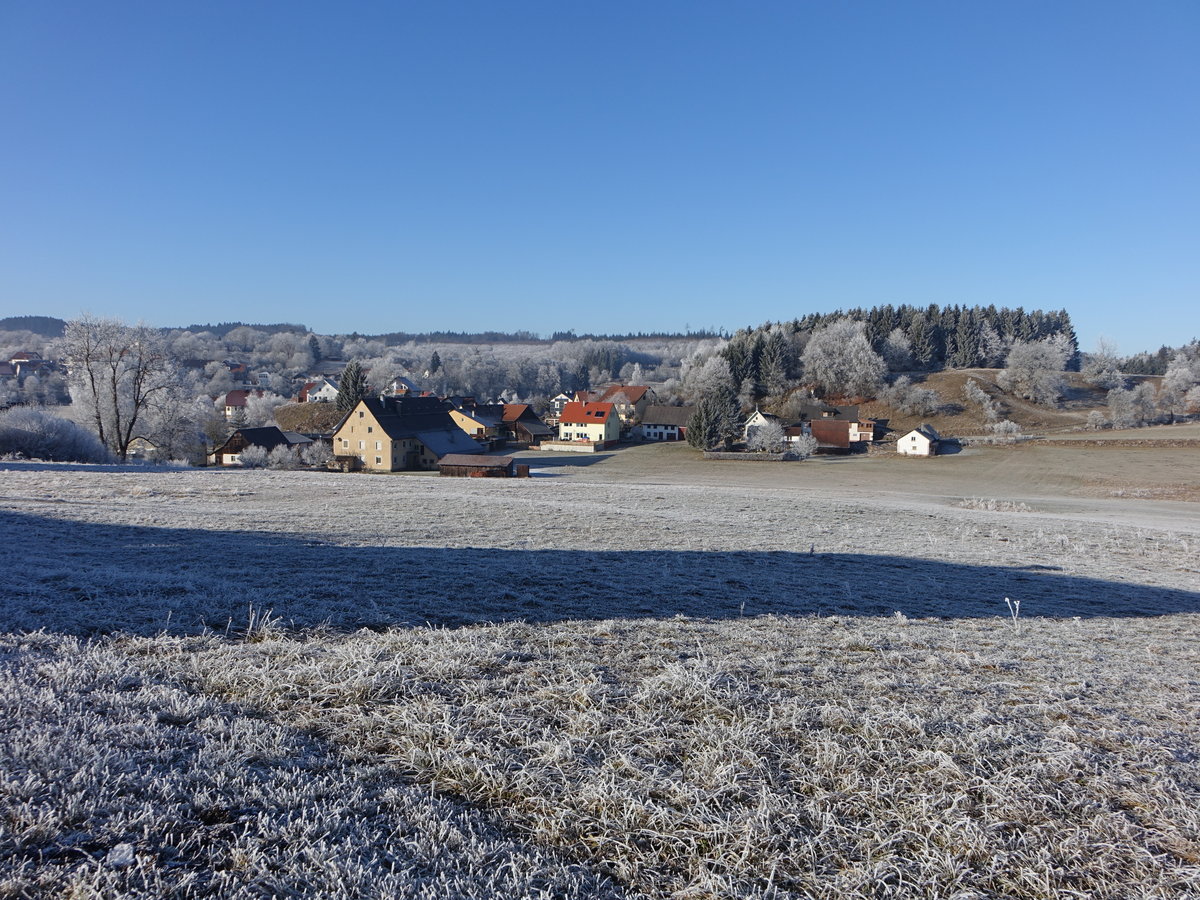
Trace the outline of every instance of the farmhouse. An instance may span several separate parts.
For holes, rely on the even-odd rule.
[[[320,379],[306,383],[298,396],[298,402],[335,402],[338,395],[338,384],[336,380],[331,378],[320,378]]]
[[[539,418],[528,404],[503,404],[502,424],[516,444],[535,445],[554,436],[554,430]]]
[[[452,420],[447,403],[436,397],[385,396],[378,398],[365,398],[345,416],[333,433],[334,456],[344,459],[357,459],[362,468],[372,471],[435,470],[441,458],[451,453],[476,454],[479,445]]]
[[[627,424],[641,417],[645,411],[655,400],[656,396],[651,388],[644,386],[618,384],[606,388],[597,399],[601,402],[611,403],[623,424]]]
[[[897,452],[903,455],[918,456],[932,456],[938,453],[941,438],[937,431],[930,424],[924,423],[901,437],[897,441]]]
[[[257,446],[269,452],[279,446],[301,447],[312,443],[312,439],[295,432],[285,432],[274,425],[255,428],[244,428],[235,430],[225,443],[213,451],[212,464],[220,466],[241,466],[241,453],[250,446]]]
[[[649,441],[677,441],[686,438],[687,426],[694,411],[692,406],[673,406],[651,405],[646,409],[639,427],[642,439]]]

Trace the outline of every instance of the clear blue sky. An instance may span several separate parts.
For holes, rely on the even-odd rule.
[[[1103,334],[1128,353],[1200,335],[1200,2],[1175,2],[701,2],[225,2],[0,0],[0,315],[39,313],[70,317],[82,311],[163,325],[229,320],[302,322],[321,332],[453,329],[620,331],[740,326],[855,305],[957,303],[1069,309],[1086,350]]]

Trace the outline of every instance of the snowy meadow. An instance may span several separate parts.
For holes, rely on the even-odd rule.
[[[114,896],[908,897],[1186,897],[1200,893],[1200,591],[1196,505],[1070,498],[1045,485],[981,500],[967,483],[942,485],[943,494],[833,490],[818,462],[788,468],[661,466],[663,448],[638,448],[604,459],[535,466],[535,478],[511,481],[259,471],[155,470],[80,465],[0,464],[0,555],[8,586],[0,663],[0,896]]]

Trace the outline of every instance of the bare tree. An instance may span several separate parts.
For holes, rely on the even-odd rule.
[[[123,462],[127,457],[130,443],[138,434],[139,425],[150,407],[168,396],[176,383],[176,368],[159,333],[141,324],[130,326],[113,319],[101,319],[85,316],[66,325],[64,353],[69,369],[69,382],[73,403],[78,404],[84,418],[92,424],[100,440]]]

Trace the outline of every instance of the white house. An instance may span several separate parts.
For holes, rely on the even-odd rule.
[[[924,423],[901,437],[897,441],[897,452],[903,455],[918,456],[931,456],[937,454],[940,438],[936,430],[930,424]]]
[[[772,422],[779,422],[778,417],[770,414],[764,413],[756,406],[754,412],[747,420],[744,425],[743,438],[745,441],[749,441],[758,429]]]

